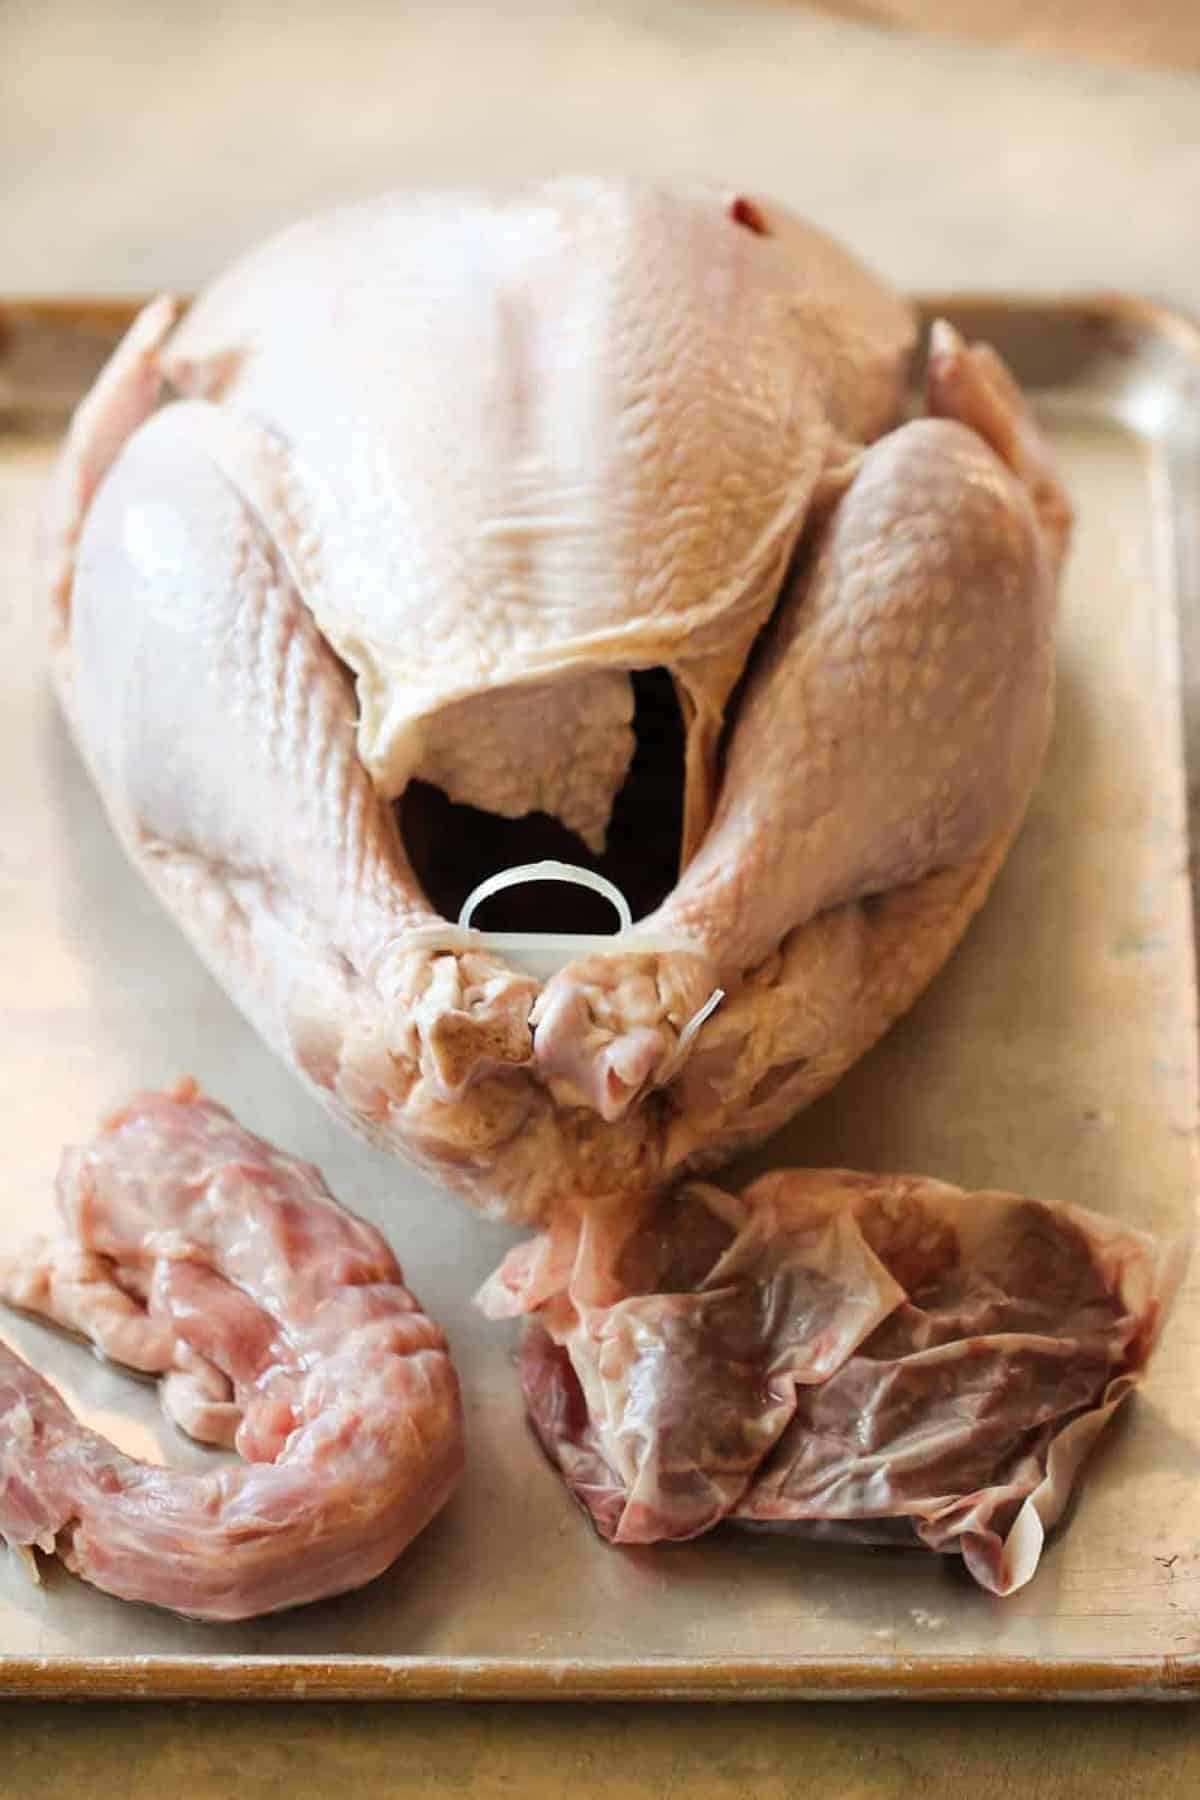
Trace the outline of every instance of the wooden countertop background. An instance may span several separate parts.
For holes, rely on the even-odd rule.
[[[784,133],[794,196],[905,286],[1130,287],[1200,313],[1200,7],[1192,0],[840,0],[809,8],[788,0],[591,0],[562,8],[532,0],[450,0],[436,8],[369,0],[173,4],[173,0],[0,0],[0,291],[132,292],[158,284],[193,285],[280,218],[393,181],[529,169],[561,148],[563,162],[647,159],[777,185]],[[343,1788],[360,1800],[403,1794],[666,1796],[893,1800],[919,1793],[979,1800],[1200,1794],[1200,1714],[1193,1708],[850,1705],[707,1707],[60,1705],[0,1704],[0,1800],[64,1795],[305,1800]]]

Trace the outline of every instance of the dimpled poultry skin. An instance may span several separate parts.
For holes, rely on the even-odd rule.
[[[922,417],[900,422],[916,325],[907,306],[828,238],[771,203],[699,183],[566,178],[504,192],[393,194],[298,225],[242,259],[185,314],[166,296],[144,309],[73,419],[45,511],[43,554],[56,683],[82,753],[127,852],[244,1012],[339,1118],[499,1216],[533,1222],[566,1193],[604,1200],[719,1164],[820,1094],[915,1000],[979,908],[1025,810],[1047,743],[1052,710],[1054,597],[1070,516],[1022,397],[995,353],[933,327]],[[596,856],[639,750],[635,696],[647,671],[660,671],[678,713],[679,837],[673,883],[620,939],[537,983],[451,921],[418,876],[403,827],[406,795],[440,792],[454,817],[550,821]],[[717,986],[727,997],[692,1042],[680,1034]]]

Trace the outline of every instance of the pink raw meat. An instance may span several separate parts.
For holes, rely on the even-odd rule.
[[[20,1263],[0,1267],[0,1297],[82,1333],[113,1359],[161,1376],[166,1411],[195,1436],[236,1446],[246,1463],[193,1473],[141,1464],[80,1424],[47,1381],[0,1344],[0,1534],[13,1546],[55,1551],[68,1568],[107,1592],[208,1620],[231,1620],[286,1608],[360,1586],[384,1570],[446,1502],[463,1468],[462,1420],[457,1380],[440,1329],[422,1313],[381,1235],[334,1202],[316,1169],[251,1136],[220,1106],[184,1082],[173,1093],[138,1095],[86,1149],[65,1152],[57,1186],[68,1239],[34,1246]]]

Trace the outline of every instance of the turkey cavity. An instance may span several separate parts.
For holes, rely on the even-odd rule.
[[[514,819],[450,800],[439,787],[419,779],[411,782],[396,805],[399,825],[412,866],[427,896],[444,918],[455,920],[467,896],[487,875],[520,864],[551,857],[599,872],[617,884],[627,896],[635,920],[652,911],[675,885],[679,872],[683,814],[684,729],[672,679],[664,669],[633,672],[635,749],[627,776],[615,798],[604,852],[592,853],[580,837],[546,812],[531,812]],[[496,895],[481,905],[471,923],[480,929],[572,933],[610,933],[614,927],[611,904],[591,891],[555,883],[530,885]]]

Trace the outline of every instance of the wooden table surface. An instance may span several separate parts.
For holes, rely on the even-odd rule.
[[[158,284],[192,285],[279,218],[393,181],[616,160],[710,169],[785,190],[906,286],[1131,287],[1200,312],[1200,6],[1180,0],[830,0],[817,12],[785,0],[759,5],[680,0],[415,5],[215,0],[205,8],[124,0],[0,0],[0,291],[135,291]],[[1102,1799],[1144,1791],[1159,1800],[1200,1794],[1200,1716],[1192,1708],[843,1705],[749,1707],[239,1706],[0,1704],[0,1800],[93,1795],[220,1797],[434,1794],[777,1796],[818,1793],[830,1800],[895,1800],[911,1794]]]
[[[883,29],[914,29],[1039,52],[1062,52],[1108,62],[1200,70],[1200,9],[1195,0],[1149,0],[1149,4],[1134,4],[1129,0],[989,0],[986,5],[977,0],[817,0],[821,10],[839,18]]]

